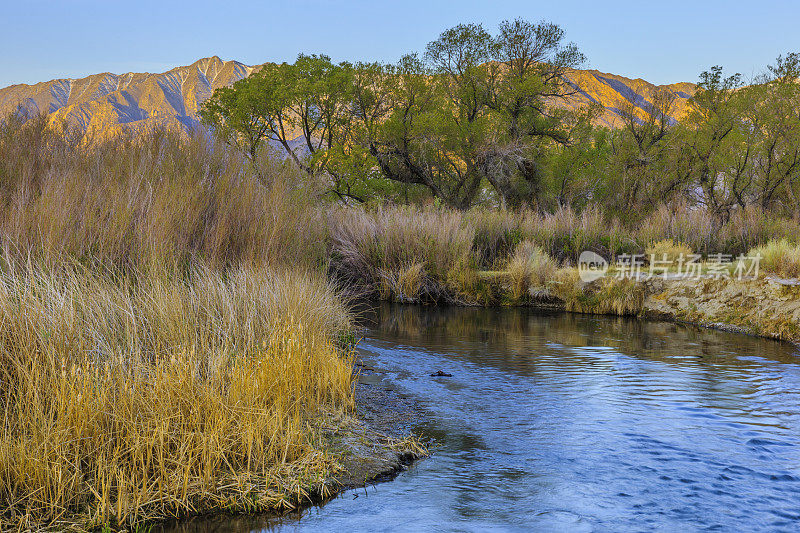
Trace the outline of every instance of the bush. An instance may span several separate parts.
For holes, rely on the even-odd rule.
[[[385,271],[381,271],[380,296],[382,300],[391,300],[403,303],[409,303],[418,301],[425,288],[426,278],[424,267],[422,263],[417,262],[395,270]]]
[[[590,207],[579,213],[569,208],[560,208],[553,213],[539,216],[528,214],[524,220],[524,237],[538,244],[552,257],[561,262],[571,262],[576,263],[581,252],[590,250],[610,258],[619,253],[636,251],[635,241],[631,238],[630,233],[615,220],[608,221],[597,207]]]

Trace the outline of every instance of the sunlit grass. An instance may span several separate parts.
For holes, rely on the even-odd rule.
[[[348,326],[348,314],[329,285],[315,276],[242,268],[223,276],[201,266],[192,269],[187,279],[150,275],[119,280],[72,265],[53,271],[31,266],[0,275],[0,397],[4,405],[4,422],[0,428],[0,526],[28,528],[80,519],[86,528],[94,524],[137,524],[144,520],[220,508],[244,510],[277,507],[292,500],[285,487],[302,492],[313,479],[320,480],[332,466],[315,445],[315,416],[327,409],[352,405],[351,356],[336,348],[335,334]],[[306,471],[305,482],[298,482],[298,469]]]
[[[679,261],[689,261],[693,253],[692,249],[688,246],[680,242],[677,242],[672,239],[663,239],[649,245],[645,250],[645,258],[656,261],[672,263],[676,263]]]

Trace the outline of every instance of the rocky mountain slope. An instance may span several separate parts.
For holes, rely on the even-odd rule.
[[[189,66],[177,67],[161,74],[129,73],[119,75],[108,73],[95,74],[82,79],[58,79],[31,85],[14,85],[0,90],[0,116],[5,116],[22,106],[28,111],[49,113],[55,122],[64,122],[89,134],[105,136],[124,130],[136,130],[156,125],[175,126],[188,130],[199,124],[197,113],[201,104],[219,87],[231,84],[251,73],[255,69],[235,61],[222,61],[218,56],[199,60]]]
[[[686,113],[688,101],[697,89],[694,84],[686,82],[658,86],[641,79],[632,79],[595,70],[573,70],[568,73],[569,80],[578,88],[579,92],[572,99],[571,105],[576,106],[592,102],[600,103],[605,109],[605,113],[597,120],[600,124],[610,127],[617,127],[621,126],[620,109],[621,103],[626,100],[634,104],[636,113],[642,116],[648,107],[654,93],[660,90],[666,90],[672,92],[675,96],[673,107],[672,118],[678,122]]]
[[[197,112],[201,104],[219,87],[231,84],[259,69],[234,61],[224,61],[215,56],[159,74],[143,73],[128,73],[119,75],[108,73],[95,74],[81,79],[58,79],[31,85],[13,85],[0,90],[0,116],[5,116],[22,107],[34,113],[47,112],[54,122],[75,127],[93,137],[106,137],[125,130],[136,131],[158,125],[177,127],[187,131],[199,125]],[[624,99],[633,102],[640,111],[645,108],[654,91],[664,88],[676,93],[674,119],[678,120],[683,116],[687,102],[695,88],[693,84],[681,83],[665,86],[657,86],[640,79],[631,79],[594,70],[574,70],[567,75],[580,92],[568,103],[573,107],[589,102],[599,102],[606,110],[597,122],[612,127],[620,126],[619,105]]]

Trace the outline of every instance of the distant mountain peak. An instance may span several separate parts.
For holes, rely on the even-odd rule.
[[[234,60],[224,60],[217,55],[199,59],[190,65],[176,67],[164,73],[136,73],[114,74],[107,71],[82,78],[62,78],[30,85],[24,84],[13,85],[0,90],[0,116],[5,116],[16,111],[20,105],[31,113],[43,112],[49,114],[54,122],[63,123],[99,138],[110,136],[123,131],[141,131],[153,126],[163,126],[187,131],[199,125],[198,112],[202,104],[217,88],[230,85],[254,72],[259,67],[246,65]],[[666,89],[676,94],[674,121],[684,116],[686,103],[696,89],[693,84],[685,83],[657,86],[639,78],[633,79],[594,70],[571,70],[567,76],[578,92],[566,105],[575,107],[592,102],[599,102],[606,110],[596,122],[611,127],[620,126],[619,102],[629,100],[642,111],[656,90]]]

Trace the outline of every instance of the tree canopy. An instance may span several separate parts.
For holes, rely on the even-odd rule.
[[[557,24],[516,19],[502,22],[494,35],[479,24],[461,24],[444,31],[419,54],[408,54],[395,64],[334,62],[328,56],[300,54],[293,64],[269,64],[230,87],[217,89],[199,113],[213,131],[254,160],[266,149],[281,151],[306,173],[325,176],[333,196],[345,202],[422,199],[427,197],[461,210],[482,202],[510,208],[526,206],[544,211],[564,207],[580,209],[589,204],[601,204],[610,213],[625,220],[643,216],[662,203],[673,201],[705,206],[724,222],[736,208],[754,205],[800,217],[800,54],[781,56],[747,87],[739,74],[726,74],[718,65],[702,73],[685,115],[678,124],[673,118],[677,95],[669,86],[655,89],[648,99],[627,96],[615,105],[620,127],[611,129],[597,125],[598,104],[577,108],[567,103],[578,90],[567,74],[586,60],[575,44],[566,41],[564,31]]]

